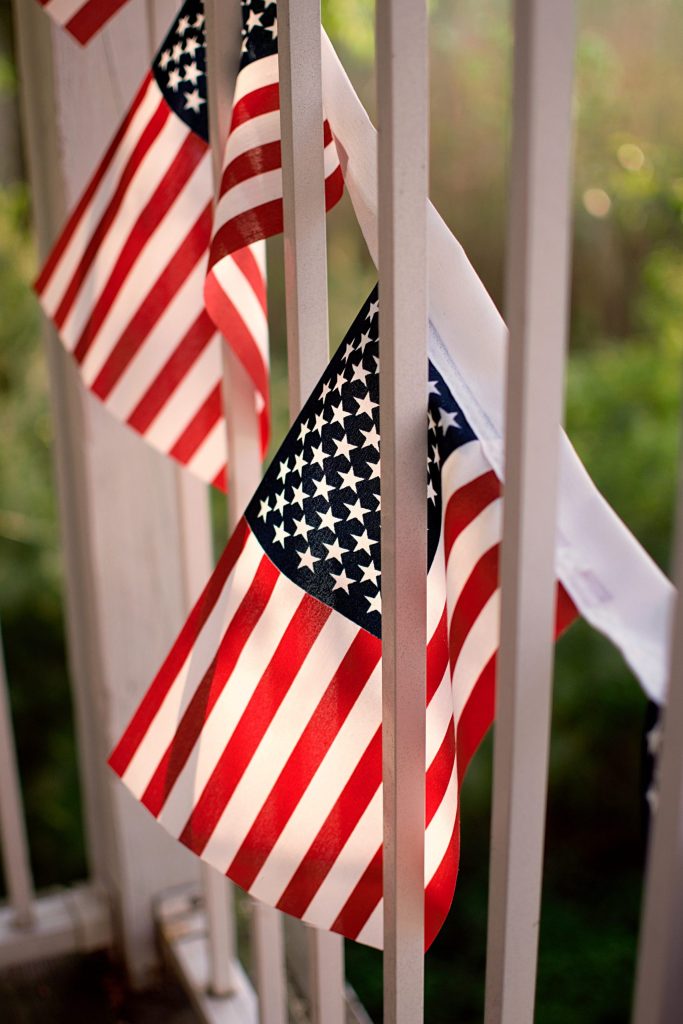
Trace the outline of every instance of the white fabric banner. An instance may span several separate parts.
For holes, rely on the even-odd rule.
[[[557,575],[585,619],[611,639],[621,651],[649,697],[663,704],[667,687],[669,642],[675,592],[673,586],[598,492],[563,430],[561,437],[558,539],[555,558]],[[445,379],[482,444],[494,471],[502,481],[504,466],[504,410],[507,328],[458,241],[430,203],[429,213],[430,357]],[[325,111],[337,143],[347,188],[372,258],[377,265],[377,134],[330,42],[323,31],[323,86]]]

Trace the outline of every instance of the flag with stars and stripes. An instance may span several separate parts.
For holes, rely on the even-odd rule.
[[[281,232],[283,227],[277,25],[277,8],[275,0],[242,0],[242,42],[240,66],[235,89],[231,124],[224,155],[222,177],[214,223],[205,293],[207,308],[215,322],[226,335],[231,331],[238,336],[233,324],[235,313],[243,316],[243,309],[234,311],[228,294],[236,276],[246,269],[242,266],[244,249],[248,244]],[[343,193],[343,179],[336,148],[328,122],[324,120],[323,128],[325,195],[327,210],[335,205]]]
[[[274,459],[191,616],[109,761],[135,796],[173,836],[256,897],[310,923],[377,947],[382,942],[381,629],[379,373],[377,292],[370,296]],[[459,857],[459,786],[469,761],[492,720],[499,625],[498,556],[501,528],[500,485],[442,375],[431,362],[427,405],[428,613],[426,744],[425,905],[427,946],[438,932],[452,900]],[[559,587],[558,630],[576,615],[571,601]]]
[[[43,308],[55,324],[62,340],[77,362],[85,384],[111,412],[164,453],[175,458],[207,482],[225,488],[227,451],[223,409],[221,332],[245,368],[252,384],[264,452],[269,436],[268,341],[264,241],[278,226],[271,220],[237,240],[214,268],[204,296],[213,219],[213,187],[208,128],[203,0],[186,0],[123,122],[44,266],[36,285]],[[234,114],[243,125],[232,133],[244,140],[249,128],[238,100]],[[263,118],[255,115],[256,133],[262,132]],[[268,17],[274,28],[275,5],[271,2]],[[261,218],[258,205],[252,215]]]
[[[106,23],[129,0],[37,0],[59,25],[63,26],[80,44],[85,45]]]

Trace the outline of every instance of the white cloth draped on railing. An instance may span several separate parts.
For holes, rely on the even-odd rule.
[[[594,486],[565,433],[561,433],[559,515],[556,560],[557,575],[584,618],[617,645],[651,699],[664,702],[668,667],[669,634],[675,589]],[[481,443],[492,468],[502,481],[504,466],[504,406],[507,336],[505,324],[463,250],[433,206],[429,208],[430,357],[443,376]],[[323,30],[323,88],[325,109],[339,150],[345,181],[361,228],[373,260],[377,263],[377,151],[375,130],[329,40]]]

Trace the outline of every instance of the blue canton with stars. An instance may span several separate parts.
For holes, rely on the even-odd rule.
[[[271,561],[297,585],[376,636],[381,636],[380,483],[378,291],[375,287],[272,462],[246,512],[247,522]],[[439,372],[430,361],[427,446],[428,556],[430,566],[439,543],[442,503],[440,466],[456,448],[476,438]]]
[[[240,70],[256,60],[277,53],[277,9],[276,0],[241,0],[243,26],[242,31],[242,38]]]
[[[207,142],[209,137],[207,103],[206,57],[205,48],[205,20],[203,0],[186,0],[172,28],[163,43],[152,65],[152,71],[165,100],[174,112],[194,132]]]

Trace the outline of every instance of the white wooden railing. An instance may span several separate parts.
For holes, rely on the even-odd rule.
[[[288,978],[295,981],[316,1024],[365,1019],[345,987],[342,943],[249,900],[252,980],[240,964],[235,925],[235,895],[229,882],[182,851],[109,776],[101,752],[110,748],[208,575],[212,559],[207,490],[127,434],[85,393],[55,336],[46,328],[64,559],[68,634],[91,879],[61,894],[34,895],[3,662],[0,649],[0,831],[8,904],[0,910],[0,965],[118,943],[134,982],[142,984],[156,961],[155,933],[205,1022],[281,1024],[288,1019]],[[542,867],[553,652],[554,550],[558,457],[567,326],[570,218],[573,3],[569,0],[516,0],[512,182],[506,308],[511,337],[507,400],[507,479],[502,566],[501,696],[497,711],[485,1019],[488,1024],[529,1024],[533,1020]],[[414,841],[414,822],[423,819],[425,592],[425,530],[423,423],[427,325],[427,13],[423,0],[377,0],[377,66],[379,126],[379,272],[382,295],[382,416],[383,714],[385,801],[385,1019],[392,1024],[420,1024],[423,1004],[423,850]],[[78,50],[29,0],[14,0],[24,124],[39,249],[45,255],[173,15],[177,0],[135,0],[87,51]],[[319,0],[279,0],[279,26],[290,412],[294,417],[328,360]],[[678,609],[661,775],[661,797],[650,850],[633,1024],[678,1024],[683,1004],[683,612]],[[239,4],[206,0],[211,137],[218,180],[237,58]],[[258,481],[260,469],[249,421],[254,409],[235,402],[241,370],[226,348],[225,380],[231,395],[227,425],[231,474],[229,521],[236,522]],[[677,536],[676,582],[683,585],[683,465]]]

